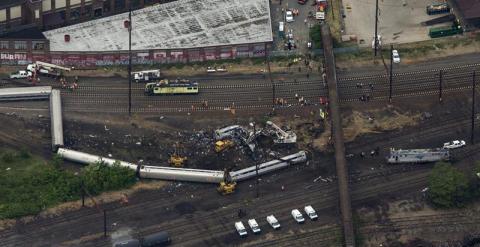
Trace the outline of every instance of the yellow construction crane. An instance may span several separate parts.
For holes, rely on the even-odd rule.
[[[223,151],[229,148],[234,147],[235,143],[233,141],[229,140],[220,140],[215,143],[215,151],[218,153]]]
[[[227,195],[233,193],[235,190],[236,186],[236,182],[232,181],[231,177],[230,176],[229,169],[225,169],[224,171],[224,175],[222,183],[221,181],[217,190],[217,191],[223,195]]]
[[[186,162],[189,159],[185,156],[180,155],[178,149],[179,149],[179,145],[177,142],[174,146],[174,151],[172,155],[170,157],[168,161],[169,164],[174,167],[183,167]]]

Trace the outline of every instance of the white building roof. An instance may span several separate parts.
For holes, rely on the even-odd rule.
[[[190,48],[251,43],[269,42],[273,40],[270,15],[269,0],[180,0],[168,3],[155,5],[132,12],[132,50],[165,49]],[[124,21],[128,19],[129,12],[44,32],[45,37],[50,41],[50,51],[109,51],[128,50],[128,29],[124,27]],[[63,37],[67,34],[71,37],[70,42],[65,42]]]

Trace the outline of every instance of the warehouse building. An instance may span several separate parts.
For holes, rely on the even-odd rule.
[[[108,16],[129,11],[130,1],[133,9],[140,9],[144,7],[159,3],[165,3],[173,0],[0,0],[0,34],[7,32],[19,30],[35,26],[42,30],[46,30],[60,27],[97,18]]]
[[[449,3],[452,7],[455,14],[461,21],[467,31],[480,28],[480,0],[450,0]]]
[[[179,0],[172,2],[151,6],[133,11],[132,18],[132,59],[135,64],[143,64],[189,62],[246,57],[255,57],[264,56],[268,45],[273,41],[271,24],[269,0]],[[4,58],[17,58],[24,53],[27,61],[49,61],[56,64],[90,67],[100,65],[119,65],[128,63],[128,30],[127,26],[128,12],[42,32],[45,38],[43,48],[47,50],[42,57],[33,50],[33,43],[28,43],[21,47],[19,44],[25,40],[5,40],[9,37],[0,37],[0,42],[6,46],[1,50]],[[19,62],[15,60],[9,62]]]

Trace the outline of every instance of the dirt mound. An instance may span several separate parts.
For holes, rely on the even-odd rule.
[[[363,112],[357,111],[353,111],[351,115],[343,119],[343,129],[345,142],[351,142],[362,135],[369,134],[374,134],[397,129],[401,129],[408,126],[415,126],[418,122],[420,120],[421,114],[413,114],[409,112],[402,113],[396,109],[390,108],[386,108],[382,109]],[[319,137],[314,139],[313,144],[314,148],[321,151],[325,151],[328,150],[328,144],[331,136],[330,125],[328,124],[325,128],[326,131],[322,133]]]

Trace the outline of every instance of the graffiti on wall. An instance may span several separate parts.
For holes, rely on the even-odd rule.
[[[132,64],[148,64],[173,63],[198,62],[221,59],[229,59],[245,57],[257,57],[265,55],[265,44],[258,44],[256,45],[244,45],[231,47],[211,48],[184,50],[139,52],[132,53]],[[128,54],[86,54],[64,53],[51,53],[47,55],[42,54],[10,53],[0,53],[1,64],[22,65],[27,64],[33,61],[39,61],[50,62],[58,65],[80,67],[107,66],[124,65],[129,65],[129,58]]]

